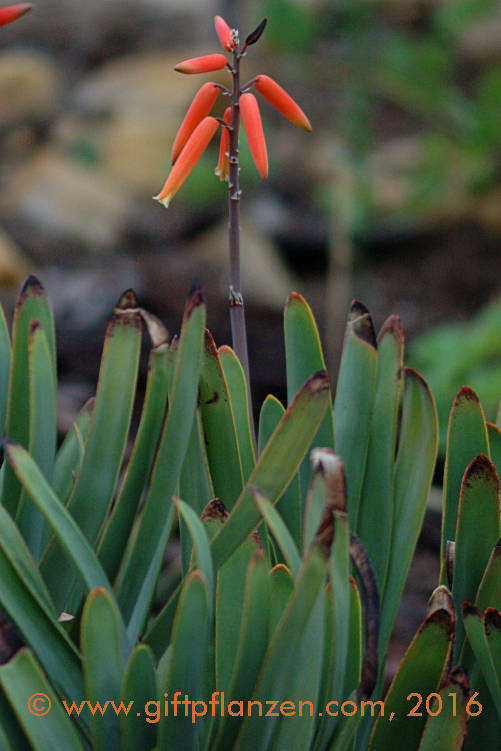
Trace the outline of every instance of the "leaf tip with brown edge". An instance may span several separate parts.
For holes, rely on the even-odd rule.
[[[399,315],[391,314],[383,324],[377,336],[377,345],[379,345],[384,336],[388,335],[393,336],[399,347],[403,349],[405,338],[403,325]]]
[[[500,489],[498,476],[495,467],[487,456],[480,454],[470,462],[465,471],[462,482],[462,488],[471,488],[473,483],[478,482],[488,483],[492,485],[496,494],[499,495]]]
[[[367,307],[361,301],[354,299],[351,304],[348,316],[348,324],[351,328],[354,334],[360,339],[375,349],[377,348],[377,342],[373,323],[371,315]]]
[[[467,386],[463,386],[457,393],[453,402],[452,409],[456,408],[460,404],[463,402],[467,402],[472,401],[478,404],[480,403],[477,395],[471,387]]]
[[[429,623],[434,622],[442,626],[446,631],[449,637],[453,636],[455,624],[455,613],[454,604],[451,593],[445,585],[440,585],[435,589],[430,597],[428,604],[426,618],[421,627],[422,628]]]
[[[214,498],[208,503],[202,511],[200,518],[202,521],[209,518],[214,519],[218,519],[223,522],[229,517],[229,513],[224,504],[219,498]]]

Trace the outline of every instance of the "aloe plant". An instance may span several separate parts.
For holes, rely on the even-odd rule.
[[[332,401],[316,324],[306,301],[294,292],[284,308],[289,406],[269,395],[261,408],[257,456],[252,444],[245,379],[241,365],[230,347],[217,347],[205,326],[205,304],[198,288],[187,299],[180,335],[169,342],[161,322],[138,307],[132,290],[122,296],[108,325],[95,398],[86,404],[57,451],[55,443],[55,335],[50,307],[39,281],[31,276],[18,297],[11,340],[3,323],[1,362],[11,364],[0,398],[6,417],[0,535],[0,599],[5,625],[17,636],[0,671],[0,713],[6,748],[189,748],[244,749],[258,741],[259,748],[349,748],[364,729],[363,717],[318,716],[318,708],[333,699],[359,701],[378,695],[388,637],[411,557],[431,479],[436,446],[434,402],[420,376],[402,369],[401,325],[391,317],[376,342],[369,313],[359,302],[352,305],[337,394]],[[157,703],[178,691],[198,702],[198,711],[217,693],[240,700],[311,702],[315,716],[291,717],[188,717],[156,716]],[[151,338],[150,367],[139,426],[127,464],[124,459],[137,383],[139,350],[144,327]],[[183,576],[160,604],[155,594],[166,548],[179,529]],[[389,487],[392,500],[379,534],[387,541],[387,569],[372,567],[369,558],[377,543],[377,531],[361,523],[368,502],[386,504]],[[371,467],[377,461],[386,480],[376,490]],[[348,492],[351,477],[357,478],[358,498]],[[27,700],[40,694],[30,713]],[[386,425],[387,403],[395,405]],[[354,469],[362,456],[366,471]]]
[[[10,751],[163,750],[377,751],[404,746],[410,751],[471,749],[485,741],[499,746],[501,710],[501,607],[499,467],[501,460],[501,430],[486,421],[475,393],[466,387],[456,397],[449,422],[439,587],[431,595],[428,611],[387,692],[383,695],[385,658],[394,621],[421,526],[436,460],[438,431],[435,402],[422,376],[403,365],[404,336],[399,318],[390,316],[376,337],[370,313],[358,300],[350,308],[336,394],[331,395],[317,324],[307,303],[297,292],[288,296],[284,317],[287,406],[270,394],[260,408],[258,436],[254,443],[247,368],[230,347],[218,347],[205,327],[206,314],[202,291],[194,286],[187,299],[179,336],[170,339],[161,322],[139,307],[132,289],[122,295],[107,327],[95,398],[86,403],[59,447],[56,442],[56,343],[52,311],[39,280],[29,276],[16,304],[11,335],[0,314],[0,422],[4,434],[0,497],[0,748]],[[218,169],[232,171],[238,147],[238,106],[251,130],[257,168],[264,172],[263,140],[254,103],[238,84],[238,57],[263,33],[263,22],[240,48],[237,36],[219,16],[215,27],[224,48],[234,53],[231,119],[223,119],[223,148]],[[181,126],[178,158],[162,193],[174,191],[219,121],[199,112],[214,102],[214,84],[199,91],[188,129]],[[143,328],[151,339],[149,368],[139,427],[132,440],[130,433]],[[270,78],[260,75],[250,83],[291,119],[306,116]],[[225,67],[225,55],[211,55],[181,63],[186,73]],[[170,566],[166,557],[179,539],[180,565]],[[229,223],[233,263],[238,259],[234,221]],[[240,346],[246,329],[240,328],[234,342]],[[28,8],[9,10],[11,21]],[[225,137],[230,143],[226,166]]]

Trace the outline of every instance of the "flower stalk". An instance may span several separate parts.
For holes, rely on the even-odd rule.
[[[233,77],[231,91],[219,83],[209,82],[203,85],[192,102],[175,139],[171,155],[173,167],[161,191],[156,197],[166,208],[192,170],[220,126],[222,130],[218,162],[214,173],[228,182],[229,228],[229,306],[233,348],[242,366],[246,381],[251,431],[255,447],[256,443],[253,415],[244,302],[241,286],[240,257],[240,203],[239,130],[242,119],[253,161],[262,179],[268,178],[268,159],[266,143],[257,98],[249,91],[253,87],[285,117],[302,129],[311,131],[309,120],[296,102],[270,77],[262,75],[256,76],[240,86],[240,62],[249,47],[259,40],[266,25],[266,18],[247,36],[241,46],[238,30],[230,28],[223,18],[216,16],[214,20],[217,35],[224,50],[232,55],[232,64],[220,52],[182,61],[173,68],[178,72],[188,74],[204,73],[227,68]],[[231,104],[222,118],[209,115],[220,91],[231,98]]]
[[[229,134],[229,144],[228,201],[229,281],[229,309],[233,348],[241,363],[246,378],[250,419],[255,444],[255,438],[251,388],[244,301],[241,289],[240,250],[240,197],[241,199],[239,156],[240,96],[240,54],[238,36],[233,52],[231,105],[231,116]]]

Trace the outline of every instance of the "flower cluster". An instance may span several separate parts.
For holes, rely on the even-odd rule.
[[[20,17],[29,11],[32,7],[32,3],[22,3],[0,8],[0,27],[11,23],[15,21]]]
[[[251,91],[252,87],[295,125],[307,131],[312,130],[309,120],[303,111],[284,89],[267,75],[259,74],[240,88],[239,81],[239,60],[245,53],[248,46],[258,40],[265,26],[265,19],[246,39],[241,48],[238,31],[229,27],[222,17],[215,16],[215,31],[224,50],[233,54],[233,65],[229,62],[225,54],[215,53],[182,61],[174,67],[176,71],[187,74],[205,73],[227,68],[232,73],[234,83],[232,91],[217,83],[208,82],[203,85],[194,98],[178,131],[172,149],[171,158],[173,166],[161,191],[155,198],[167,207],[200,158],[217,131],[221,126],[221,137],[218,163],[214,172],[223,180],[229,180],[230,157],[237,158],[238,146],[235,150],[236,154],[232,155],[230,145],[230,134],[239,127],[241,117],[254,163],[261,177],[266,180],[268,173],[268,160],[266,143],[257,99]],[[223,118],[213,117],[210,113],[220,93],[231,96],[231,106],[226,109]]]

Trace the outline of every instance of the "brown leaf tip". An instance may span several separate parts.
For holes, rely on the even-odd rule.
[[[43,286],[37,277],[31,274],[30,274],[25,281],[22,288],[20,293],[20,297],[25,296],[28,292],[32,294],[40,294],[44,292]]]
[[[432,621],[443,624],[448,633],[453,633],[455,622],[455,612],[453,600],[449,589],[443,585],[441,585],[435,589],[430,598],[428,604],[426,619],[425,623]]]
[[[499,481],[496,470],[489,458],[482,454],[480,454],[471,461],[465,471],[462,484],[462,488],[471,488],[474,482],[488,483],[494,485],[494,489],[497,494],[500,492]]]
[[[345,511],[347,494],[346,489],[346,483],[344,467],[341,457],[328,448],[315,447],[310,453],[310,461],[314,474],[320,474],[324,479],[326,491],[326,502],[328,507],[341,511]]]
[[[200,518],[202,521],[209,518],[218,519],[224,521],[230,515],[224,504],[219,498],[214,498],[209,502],[203,510]]]
[[[479,403],[478,397],[473,389],[468,386],[463,386],[458,392],[454,400],[453,404],[453,408],[457,407],[461,402],[472,401]]]
[[[451,670],[448,677],[450,683],[459,687],[465,698],[469,696],[470,690],[470,685],[467,673],[465,669],[462,666],[458,665]]]
[[[398,315],[391,314],[386,320],[381,328],[377,337],[377,343],[378,345],[385,335],[392,335],[399,345],[403,345],[404,341],[404,330],[402,322]]]
[[[188,318],[193,312],[193,311],[204,303],[204,298],[201,285],[198,280],[194,280],[190,289],[186,303],[185,308],[185,317]]]
[[[138,309],[137,308],[137,299],[135,293],[132,289],[127,289],[121,296],[115,308],[115,312],[124,312]]]
[[[469,616],[473,616],[480,617],[481,613],[479,609],[474,605],[465,599],[462,603],[462,612],[463,618]]]
[[[485,628],[487,636],[489,636],[493,630],[497,631],[501,631],[501,613],[494,608],[487,608],[485,612],[484,618]]]
[[[320,393],[329,389],[329,385],[328,376],[326,370],[319,370],[306,382],[305,386],[309,391],[312,394]]]
[[[348,326],[352,328],[354,334],[363,341],[376,349],[377,344],[374,326],[370,313],[364,304],[357,300],[353,300],[350,309],[348,317]]]
[[[293,291],[288,295],[286,302],[286,308],[291,305],[298,304],[307,305],[305,298],[299,292]]]

